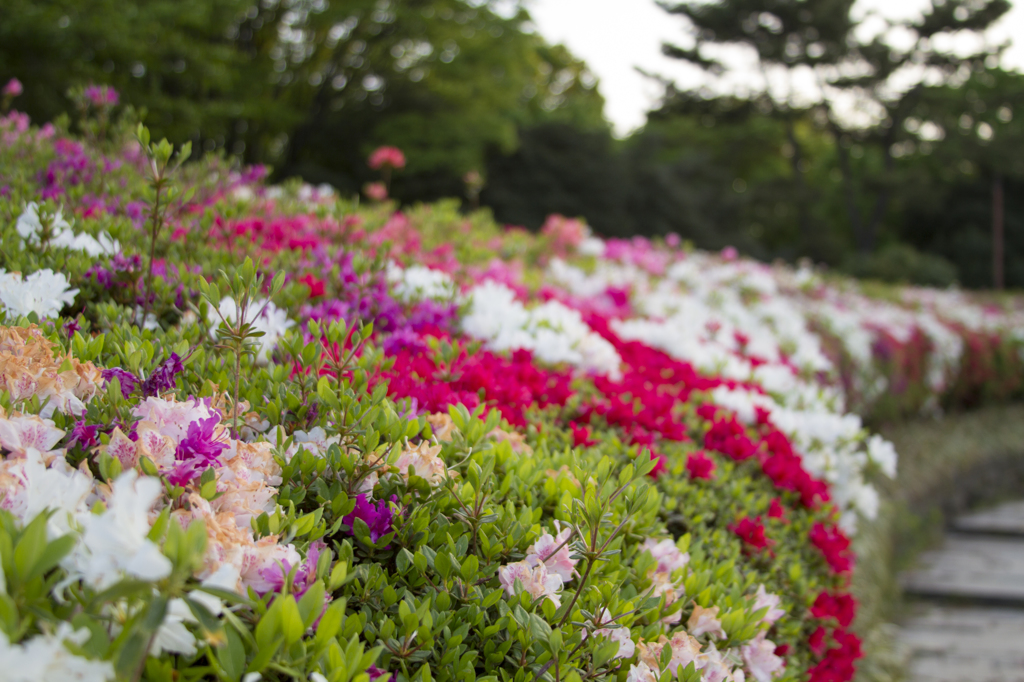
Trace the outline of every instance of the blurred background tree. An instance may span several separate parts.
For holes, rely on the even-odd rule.
[[[27,86],[15,105],[41,122],[73,109],[67,91],[88,83],[112,85],[143,114],[154,134],[273,166],[275,180],[295,176],[353,194],[378,176],[365,165],[368,152],[384,143],[404,149],[409,165],[390,184],[393,197],[404,203],[457,195],[490,208],[501,221],[538,229],[550,212],[585,218],[597,233],[614,236],[678,234],[704,248],[732,246],[762,259],[806,257],[867,277],[978,287],[994,283],[993,217],[1003,210],[1005,284],[1024,287],[1024,160],[1021,116],[1024,76],[999,68],[1002,45],[988,45],[985,32],[1009,7],[1007,0],[934,0],[918,18],[894,22],[856,15],[853,0],[662,0],[667,13],[687,18],[690,30],[664,51],[705,71],[710,87],[689,91],[663,79],[664,96],[643,127],[624,139],[613,137],[593,73],[564,47],[547,43],[533,31],[528,12],[515,0],[6,0],[0,8],[0,80],[18,76]],[[738,93],[721,85],[730,49],[753,55],[761,85]],[[472,171],[484,186],[463,180]]]

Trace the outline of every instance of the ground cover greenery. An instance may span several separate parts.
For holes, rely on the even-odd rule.
[[[878,511],[875,483],[896,473],[896,452],[850,410],[879,418],[1019,397],[1022,303],[1011,297],[987,300],[937,290],[889,288],[872,298],[852,281],[685,248],[677,235],[664,241],[596,239],[580,222],[553,215],[539,236],[498,226],[486,211],[463,216],[453,201],[401,209],[387,200],[365,202],[302,184],[266,186],[264,169],[237,167],[215,155],[185,164],[190,151],[152,140],[110,89],[83,89],[79,137],[58,122],[37,127],[16,110],[0,119],[0,305],[1,549],[0,656],[23,679],[77,675],[82,679],[430,679],[850,680],[863,650],[853,624],[851,534]],[[384,148],[369,160],[385,178],[405,164],[401,151]]]

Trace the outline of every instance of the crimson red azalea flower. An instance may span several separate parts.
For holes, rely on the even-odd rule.
[[[702,451],[698,451],[688,456],[686,467],[688,472],[692,478],[708,480],[713,479],[716,466],[715,462]]]
[[[728,527],[744,542],[744,544],[748,547],[758,551],[768,548],[775,542],[767,538],[765,534],[765,528],[759,516],[752,519],[748,517],[744,517]]]
[[[704,405],[697,409],[697,414],[712,423],[711,429],[705,434],[704,445],[705,449],[718,451],[736,461],[740,461],[748,459],[756,453],[757,447],[747,433],[746,427],[732,414],[714,405]]]
[[[299,281],[305,284],[310,289],[309,297],[312,298],[323,296],[325,292],[325,282],[317,278],[310,273],[298,279]]]
[[[570,422],[569,426],[573,435],[574,447],[590,447],[598,444],[599,441],[590,437],[590,431],[588,427],[580,425],[574,422]]]
[[[809,682],[846,682],[854,677],[856,670],[856,662],[862,655],[861,640],[855,635],[844,630],[838,629],[832,631],[832,638],[837,646],[828,649],[820,662],[809,670]]]
[[[827,501],[829,497],[827,484],[810,476],[803,467],[802,458],[794,452],[788,439],[783,433],[773,428],[762,440],[760,445],[767,454],[762,461],[762,469],[778,488],[798,492],[805,507],[814,508],[821,501]]]
[[[820,550],[831,569],[836,573],[846,573],[852,570],[854,561],[852,554],[849,549],[850,541],[838,528],[825,526],[822,522],[816,522],[809,534],[809,538],[814,546]]]
[[[841,627],[846,628],[851,624],[855,616],[857,603],[852,595],[840,593],[830,593],[824,590],[817,598],[811,609],[811,614],[815,617],[821,619],[835,618]]]
[[[463,350],[449,366],[433,355],[402,349],[394,355],[395,363],[391,369],[378,373],[373,379],[374,385],[387,382],[389,395],[395,398],[414,398],[420,409],[430,412],[446,411],[447,406],[463,402],[470,410],[483,403],[496,408],[513,426],[526,427],[526,410],[533,406],[564,405],[574,393],[570,387],[571,376],[568,372],[542,369],[533,364],[533,355],[525,350],[515,351],[510,358],[483,350],[471,355]]]
[[[819,626],[808,639],[808,645],[811,651],[816,655],[820,655],[825,651],[827,644],[827,630],[823,627]]]
[[[779,498],[773,498],[770,504],[768,514],[769,518],[786,520],[786,514],[785,509]]]

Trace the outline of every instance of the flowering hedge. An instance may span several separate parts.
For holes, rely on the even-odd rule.
[[[235,170],[216,157],[181,166],[186,154],[115,121],[107,97],[76,138],[61,126],[34,127],[17,111],[0,118],[0,664],[16,680],[466,680],[849,680],[861,653],[848,586],[854,563],[849,537],[878,504],[871,478],[895,475],[896,452],[855,416],[929,410],[1020,393],[1021,309],[1014,300],[982,305],[959,293],[904,289],[876,299],[806,268],[796,270],[686,249],[677,240],[599,240],[577,222],[553,216],[539,236],[496,226],[484,212],[461,216],[452,202],[399,211],[383,198],[364,205],[305,185],[265,186],[263,168]],[[389,173],[405,163],[389,148],[370,161]]]

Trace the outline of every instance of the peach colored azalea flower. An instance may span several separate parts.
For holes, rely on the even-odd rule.
[[[431,426],[433,437],[438,441],[451,441],[455,428],[454,422],[449,414],[441,412],[427,415],[428,424]]]
[[[424,441],[414,447],[409,446],[402,452],[395,465],[402,477],[408,480],[408,471],[411,466],[416,475],[426,480],[432,485],[436,485],[444,479],[447,473],[447,468],[443,460],[438,456],[441,450],[441,445],[431,445],[428,441]]]
[[[699,605],[695,605],[694,610],[687,623],[687,627],[691,635],[697,637],[705,633],[712,637],[725,638],[726,635],[718,617],[719,607],[704,608]]]
[[[658,676],[653,668],[642,662],[631,666],[627,678],[627,682],[658,682]]]

